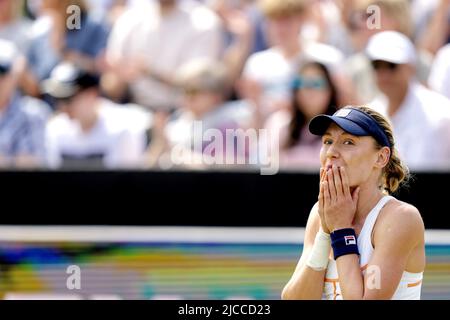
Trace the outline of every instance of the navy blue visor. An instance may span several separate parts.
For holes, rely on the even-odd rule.
[[[382,146],[386,146],[391,148],[387,135],[377,122],[369,115],[362,111],[357,109],[347,107],[337,111],[333,116],[325,115],[319,115],[312,119],[309,125],[310,132],[315,135],[323,136],[330,125],[333,122],[345,131],[355,136],[371,136]]]

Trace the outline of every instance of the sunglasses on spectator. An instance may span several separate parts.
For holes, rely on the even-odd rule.
[[[378,60],[374,60],[376,61],[371,61],[372,66],[374,70],[376,70],[387,69],[391,71],[395,71],[397,68],[398,66],[399,65],[391,62]]]
[[[0,64],[0,76],[2,76],[8,74],[11,68],[9,68],[11,67],[3,64]]]
[[[202,90],[199,88],[185,88],[184,90],[183,88],[183,93],[188,96],[194,96],[199,94],[204,90]]]
[[[328,83],[326,79],[318,77],[314,78],[310,77],[298,77],[294,79],[293,84],[293,88],[297,90],[302,89],[309,89],[322,90],[326,88],[328,88]]]
[[[58,98],[54,97],[53,99],[54,99],[56,103],[67,105],[70,105],[72,101],[73,101],[75,96],[70,96],[72,97],[62,98]]]
[[[203,88],[194,87],[190,88],[185,88],[183,89],[183,93],[188,96],[194,96],[203,93],[211,93],[218,92],[217,90],[210,88]]]

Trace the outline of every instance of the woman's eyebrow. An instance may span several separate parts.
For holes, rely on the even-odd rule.
[[[361,137],[356,136],[346,132],[341,132],[343,133],[339,134],[339,137],[349,137],[353,139],[358,139]],[[326,132],[322,135],[322,137],[329,136],[327,137],[332,137],[333,135],[329,132],[328,131]]]
[[[355,138],[358,139],[361,137],[356,136],[346,132],[345,132],[341,135],[343,136],[347,136],[351,138]]]

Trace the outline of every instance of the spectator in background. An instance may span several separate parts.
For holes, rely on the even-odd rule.
[[[198,59],[190,62],[180,68],[177,82],[182,90],[179,110],[174,114],[166,126],[160,125],[159,130],[154,132],[152,145],[149,151],[150,165],[163,164],[168,161],[174,150],[182,151],[175,154],[175,164],[180,163],[192,167],[196,158],[203,156],[223,157],[227,150],[224,144],[222,149],[223,154],[218,150],[207,150],[212,141],[204,141],[205,130],[214,129],[219,130],[225,138],[227,129],[248,129],[252,119],[252,109],[245,101],[226,102],[225,98],[229,89],[228,76],[225,64],[208,59]],[[234,156],[244,158],[248,155],[248,149],[236,150]],[[194,125],[202,125],[197,127]]]
[[[117,5],[118,6],[125,6],[127,2],[127,0],[86,0],[86,4],[89,6],[91,14],[97,19],[108,21],[109,21],[109,11],[111,10],[115,10]]]
[[[105,22],[111,27],[113,26],[122,13],[123,14],[133,1],[129,0],[87,0],[89,7],[93,17],[98,20],[101,20]],[[138,0],[141,2],[148,1],[152,1],[150,0]]]
[[[123,100],[129,87],[132,101],[154,110],[172,111],[176,106],[175,73],[181,65],[195,58],[206,57],[217,59],[222,51],[223,43],[220,21],[217,16],[201,3],[193,4],[175,0],[159,0],[133,6],[120,17],[114,27],[108,44],[107,57],[110,68],[109,72],[103,77],[102,84],[109,96],[118,101]]]
[[[264,33],[264,17],[256,0],[236,0],[232,1],[222,0],[206,0],[205,2],[209,5],[212,10],[214,10],[223,21],[225,29],[225,42],[227,46],[233,41],[235,37],[241,34],[236,34],[238,30],[234,28],[236,25],[232,23],[235,20],[228,21],[228,18],[236,18],[244,16],[249,23],[251,27],[252,34],[251,49],[250,48],[251,53],[255,53],[267,49],[267,42]],[[231,25],[226,24],[230,21]]]
[[[27,52],[30,41],[30,35],[31,37],[30,29],[33,22],[21,16],[21,10],[23,6],[23,0],[0,0],[0,39],[8,40],[13,42],[18,48],[22,54]]]
[[[426,88],[415,79],[415,65],[417,57],[414,46],[407,36],[393,31],[388,31],[377,34],[370,39],[366,51],[370,59],[376,74],[377,85],[383,94],[377,97],[371,105],[375,110],[389,117],[393,125],[395,138],[397,142],[398,150],[412,170],[433,170],[450,167],[450,100],[439,94]]]
[[[437,54],[433,63],[428,83],[430,88],[439,93],[444,95],[450,99],[450,43],[439,50]]]
[[[252,9],[249,5],[248,1],[244,0],[231,1],[223,0],[210,0],[208,2],[210,7],[218,16],[221,20],[224,27],[225,48],[222,59],[226,65],[229,77],[229,83],[232,88],[241,75],[244,66],[247,59],[252,52],[257,49],[257,35],[258,22],[254,21],[254,17]]]
[[[423,36],[429,22],[439,4],[440,0],[410,0],[411,9],[411,13],[414,25],[413,30],[413,41],[415,42]]]
[[[27,73],[24,81],[27,92],[36,96],[40,94],[39,88],[39,84],[42,80],[47,79],[55,66],[64,60],[76,64],[82,68],[94,72],[102,71],[103,65],[103,54],[106,46],[108,35],[108,30],[105,25],[91,18],[88,9],[84,0],[42,0],[39,8],[41,15],[45,16],[48,20],[49,24],[47,28],[33,39],[28,54],[28,58],[30,66],[30,72]],[[81,9],[80,24],[80,28],[71,24],[73,21],[71,15],[66,12],[70,5],[74,5]]]
[[[29,97],[23,96],[19,93],[17,88],[20,74],[24,64],[24,56],[21,57],[17,48],[12,42],[4,40],[0,40],[0,167],[38,167],[44,164],[45,151],[44,148],[44,139],[45,125],[47,118],[50,114],[50,109],[43,102]]]
[[[351,32],[352,41],[355,52],[363,52],[370,37],[379,32],[386,31],[397,31],[402,33],[411,38],[413,30],[411,11],[409,0],[355,0],[351,11],[347,19],[348,27]],[[373,11],[367,11],[370,6],[375,6],[380,9],[379,16],[373,15]],[[380,18],[379,22],[376,18]]]
[[[353,47],[354,53],[349,57],[345,63],[345,68],[349,73],[352,79],[359,97],[362,103],[367,103],[373,100],[378,93],[375,77],[368,58],[365,54],[364,50],[370,37],[379,32],[392,30],[400,32],[410,37],[412,33],[412,23],[409,4],[408,0],[354,0],[351,4],[346,17],[344,17]],[[368,13],[367,8],[374,5],[380,9],[379,21],[379,25],[369,27],[368,22],[372,23],[376,22],[372,11]]]
[[[347,57],[354,53],[349,33],[348,32],[346,24],[346,18],[348,10],[350,10],[353,4],[354,0],[321,0],[319,1],[315,0],[313,4],[311,17],[313,30],[315,30],[316,36],[322,42],[337,48],[339,50]]]
[[[243,98],[252,102],[261,109],[261,118],[258,122],[261,127],[269,115],[274,112],[281,109],[288,109],[290,101],[290,85],[296,60],[303,50],[300,41],[300,34],[306,15],[308,4],[308,0],[288,0],[284,1],[274,0],[261,0],[260,7],[266,19],[266,38],[269,44],[270,48],[266,50],[252,54],[249,58],[246,64],[243,72],[240,91]]]
[[[419,47],[425,50],[430,53],[434,56],[440,48],[450,42],[450,0],[438,0],[434,7],[433,11],[421,33],[418,37],[417,41]]]
[[[149,125],[150,115],[142,110],[123,106],[119,106],[99,96],[99,77],[82,70],[71,63],[62,63],[53,70],[50,78],[43,83],[44,90],[57,101],[57,106],[61,112],[48,122],[46,136],[47,158],[50,168],[106,168],[111,169],[136,167],[141,165],[142,158],[146,144],[145,132]]]
[[[290,110],[281,110],[273,114],[267,121],[266,126],[270,133],[271,138],[276,138],[280,140],[278,144],[270,144],[280,146],[280,167],[285,168],[308,169],[318,170],[320,166],[319,152],[322,146],[322,142],[320,138],[311,134],[308,129],[309,122],[316,116],[320,114],[334,114],[338,108],[338,95],[336,86],[333,82],[332,77],[326,66],[318,62],[312,61],[303,63],[300,67],[299,71],[293,83],[293,102]]]

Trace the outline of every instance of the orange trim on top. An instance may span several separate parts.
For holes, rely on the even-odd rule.
[[[339,278],[335,279],[325,278],[323,282],[332,283],[333,287],[333,300],[335,300],[338,298],[336,297],[340,295],[341,294],[337,293],[337,285],[339,282]]]
[[[411,283],[407,285],[408,288],[417,286],[421,284],[422,282],[422,280],[420,280],[414,283]]]
[[[336,300],[338,294],[337,293],[337,282],[333,282],[333,290],[334,288],[333,293],[333,300]]]

